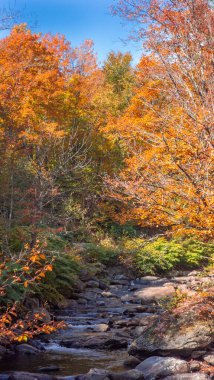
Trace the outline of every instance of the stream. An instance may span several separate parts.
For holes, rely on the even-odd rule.
[[[38,344],[45,350],[35,355],[23,355],[22,353],[16,354],[8,360],[4,360],[0,361],[0,372],[15,371],[21,371],[41,373],[51,370],[50,374],[61,376],[74,375],[86,373],[92,368],[103,368],[115,371],[120,371],[124,370],[123,361],[128,358],[127,349],[134,337],[135,323],[131,326],[127,327],[133,319],[134,313],[138,318],[144,318],[152,314],[141,311],[140,300],[133,301],[132,296],[134,291],[142,288],[142,284],[138,281],[131,280],[122,275],[115,275],[115,278],[111,280],[107,290],[102,290],[97,286],[96,281],[90,281],[89,285],[82,294],[83,300],[87,300],[84,305],[77,303],[69,308],[55,311],[56,320],[64,320],[67,325],[67,329],[59,331],[45,338],[45,341],[38,341]]]

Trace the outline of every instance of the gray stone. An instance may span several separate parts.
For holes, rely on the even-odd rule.
[[[175,293],[175,289],[173,286],[169,285],[170,286],[162,287],[164,286],[156,287],[148,287],[144,289],[138,291],[134,293],[134,295],[136,298],[141,300],[141,302],[146,303],[150,303],[155,302],[163,298],[168,297],[172,297]]]
[[[197,359],[201,357],[206,354],[206,351],[202,350],[204,351],[193,351],[191,355],[192,360],[193,359]]]
[[[200,370],[201,366],[200,362],[196,361],[190,361],[189,366],[190,366],[190,370],[191,372],[195,372]]]
[[[9,380],[52,380],[53,378],[52,376],[45,374],[41,374],[25,372],[12,372],[11,374],[10,372]]]
[[[134,368],[139,364],[140,364],[140,360],[133,356],[129,356],[128,358],[124,360],[123,364],[125,367]]]
[[[118,297],[109,291],[103,291],[102,294],[102,296],[110,298],[113,297],[113,298],[117,298]]]
[[[105,332],[109,330],[109,325],[107,324],[97,324],[95,328],[94,327],[94,331],[99,332]]]
[[[41,367],[39,368],[39,372],[48,372],[59,371],[60,369],[58,365],[48,365],[50,366]]]
[[[91,280],[87,282],[86,285],[87,287],[94,288],[99,288],[99,281],[93,280]]]
[[[176,354],[189,357],[194,350],[202,350],[209,346],[214,341],[213,324],[211,321],[201,320],[197,320],[195,314],[189,313],[187,320],[187,315],[183,314],[166,321],[161,319],[156,319],[131,345],[129,349],[129,354],[136,356],[143,356],[148,353],[169,355]]]
[[[134,337],[137,338],[141,336],[143,332],[147,330],[147,326],[137,326],[134,331]]]
[[[187,373],[185,374],[180,374],[172,376],[168,376],[163,379],[165,380],[209,380],[211,379],[210,376],[207,375],[202,373]]]
[[[136,369],[142,372],[144,376],[145,380],[153,380],[158,379],[165,376],[176,374],[185,373],[189,372],[189,367],[186,361],[178,359],[176,359],[172,357],[164,357],[154,356],[145,360],[136,367]]]
[[[23,354],[29,354],[27,355],[36,354],[40,352],[37,348],[36,348],[28,344],[21,344],[17,346],[16,347],[16,351]]]
[[[111,380],[143,380],[145,379],[143,374],[142,372],[135,369],[131,370],[126,372],[118,373],[111,374],[110,377]]]
[[[140,278],[140,282],[143,283],[148,283],[152,281],[155,281],[159,279],[159,277],[153,276],[144,276]]]
[[[214,353],[212,354],[208,354],[203,357],[204,360],[209,364],[214,366]]]
[[[81,380],[110,380],[109,373],[108,371],[102,369],[92,368],[87,374],[80,377]]]

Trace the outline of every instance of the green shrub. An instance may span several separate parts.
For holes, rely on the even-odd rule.
[[[115,238],[120,238],[127,237],[132,238],[136,237],[138,233],[135,227],[128,223],[123,225],[119,224],[115,224],[111,225],[110,230],[110,235],[111,235]]]
[[[166,273],[173,269],[191,269],[198,268],[207,264],[213,259],[214,251],[214,244],[210,243],[205,243],[191,238],[183,240],[179,239],[166,240],[166,238],[162,237],[148,242],[143,242],[141,247],[138,240],[138,245],[134,251],[135,256],[134,261],[138,269],[145,274],[157,274]]]
[[[57,303],[65,298],[69,298],[72,294],[75,282],[77,280],[78,274],[81,268],[80,263],[71,254],[67,253],[62,253],[57,255],[53,264],[53,270],[47,273],[43,281],[34,289],[35,293],[44,301],[47,301],[53,305],[57,305]]]
[[[98,245],[91,243],[87,244],[85,244],[86,251],[85,252],[84,257],[87,261],[92,263],[97,262],[99,262],[103,264],[114,264],[117,260],[118,256],[120,252],[119,249],[115,248]]]

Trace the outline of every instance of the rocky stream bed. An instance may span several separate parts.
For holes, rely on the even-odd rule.
[[[133,273],[125,274],[121,267],[110,268],[102,267],[95,278],[90,278],[87,273],[83,271],[81,278],[76,286],[76,290],[71,299],[62,302],[54,313],[56,319],[63,320],[67,323],[67,329],[25,344],[17,345],[15,354],[0,346],[0,380],[62,380],[153,380],[157,379],[174,380],[197,380],[214,379],[214,325],[212,316],[213,310],[207,310],[210,315],[206,318],[198,314],[197,307],[191,309],[186,308],[178,315],[165,311],[166,300],[172,300],[178,290],[180,295],[185,294],[193,298],[201,287],[212,286],[213,282],[213,274],[202,276],[198,272],[186,273],[179,273],[167,278],[161,278],[149,276],[136,279]]]

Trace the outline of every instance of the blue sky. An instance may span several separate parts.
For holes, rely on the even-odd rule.
[[[128,33],[128,26],[118,17],[112,16],[109,9],[115,0],[0,0],[0,8],[7,8],[9,5],[12,9],[16,8],[22,12],[22,21],[33,24],[36,20],[37,26],[35,31],[40,31],[44,33],[50,32],[54,34],[58,32],[64,34],[73,46],[77,46],[86,39],[91,39],[95,42],[95,47],[100,63],[104,60],[110,50],[118,51],[119,50],[123,52],[130,51],[136,64],[140,56],[140,47],[133,42],[127,42]],[[124,39],[127,43],[124,44]]]

